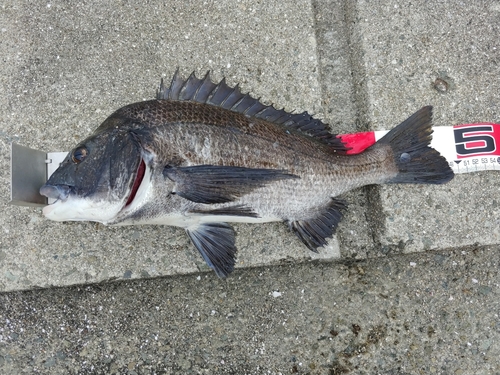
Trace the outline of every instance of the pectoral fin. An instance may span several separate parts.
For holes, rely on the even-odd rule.
[[[236,205],[234,206],[217,208],[215,209],[194,209],[189,212],[194,213],[206,215],[212,215],[231,216],[248,217],[257,218],[260,216],[250,208],[243,205]]]
[[[257,169],[241,167],[227,166],[199,165],[201,166],[181,167],[175,167],[169,166],[165,167],[163,174],[176,183],[173,193],[177,194],[184,198],[197,203],[209,204],[230,202],[256,189],[274,181],[299,177],[288,173],[284,170],[270,169]]]
[[[328,207],[327,207],[315,217],[307,220],[300,220],[289,222],[289,225],[291,229],[311,251],[317,252],[317,248],[327,244],[326,238],[332,237],[336,230],[338,224],[342,217],[342,211],[346,208],[346,204],[339,200],[333,199]]]
[[[235,263],[235,258],[237,250],[235,246],[235,233],[231,226],[225,223],[212,223],[208,224],[202,224],[192,229],[187,227],[186,231],[192,242],[209,266],[213,269],[220,278],[224,278],[233,271]]]

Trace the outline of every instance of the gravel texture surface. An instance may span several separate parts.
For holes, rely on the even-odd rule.
[[[236,225],[239,253],[237,268],[228,280],[219,280],[206,266],[181,229],[156,226],[111,228],[91,223],[56,223],[45,220],[39,209],[9,206],[9,143],[13,141],[44,151],[67,150],[94,130],[111,112],[128,103],[153,98],[160,78],[168,80],[178,66],[184,75],[212,70],[214,78],[241,84],[243,90],[288,110],[309,111],[326,120],[337,133],[393,127],[424,105],[434,105],[434,124],[440,126],[485,121],[499,122],[499,5],[491,0],[468,2],[333,1],[329,0],[264,2],[244,1],[170,2],[159,4],[143,1],[99,2],[6,0],[0,6],[0,182],[0,374],[294,374],[500,374],[499,173],[485,172],[460,175],[447,185],[435,187],[399,186],[368,187],[345,194],[350,207],[330,245],[314,256],[282,224]]]
[[[222,281],[212,274],[187,275],[159,279],[7,293],[0,296],[0,364],[3,374],[45,373],[50,374],[383,374],[500,374],[500,295],[498,246],[453,251],[420,253],[334,264],[318,262],[241,270],[238,276]]]

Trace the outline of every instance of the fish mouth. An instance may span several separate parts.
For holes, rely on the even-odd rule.
[[[146,165],[142,157],[138,168],[136,174],[134,182],[132,186],[130,194],[127,201],[124,207],[128,207],[133,201],[140,187],[145,175],[146,169]]]

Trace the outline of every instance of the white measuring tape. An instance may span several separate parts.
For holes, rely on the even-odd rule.
[[[467,173],[488,170],[500,170],[500,150],[497,146],[500,142],[500,124],[490,123],[476,123],[474,124],[465,124],[446,127],[433,127],[432,141],[430,146],[438,151],[448,162],[454,173]],[[346,153],[348,154],[356,154],[361,152],[384,136],[389,131],[371,131],[358,133],[339,135],[346,146],[353,148]]]

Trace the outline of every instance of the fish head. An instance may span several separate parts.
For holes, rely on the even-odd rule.
[[[144,160],[144,152],[137,138],[132,131],[120,127],[99,128],[94,134],[77,145],[69,154],[49,179],[40,189],[40,194],[57,201],[43,208],[43,214],[49,219],[57,221],[94,221],[106,224],[114,219],[120,211],[132,201],[142,181],[146,167]]]

